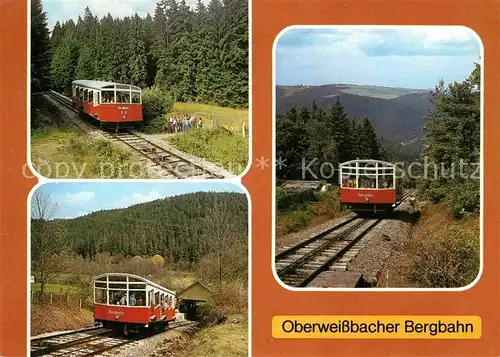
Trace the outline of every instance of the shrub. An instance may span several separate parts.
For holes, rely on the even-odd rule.
[[[163,267],[165,263],[165,259],[161,256],[157,254],[151,258],[151,260],[154,265],[158,265],[159,267]]]
[[[326,209],[331,213],[341,212],[341,207],[339,197],[339,187],[333,187],[335,188],[322,192],[315,192],[314,195],[318,202],[324,203]]]
[[[444,226],[444,223],[437,224],[429,229],[421,229],[419,234],[406,247],[407,255],[410,259],[406,272],[406,279],[417,284],[422,287],[431,288],[441,288],[462,287],[467,285],[475,279],[479,271],[480,258],[479,253],[479,221],[471,230],[460,226]]]
[[[204,323],[209,326],[217,323],[233,315],[241,315],[246,316],[248,311],[248,291],[245,283],[238,282],[232,282],[224,285],[222,291],[213,291],[213,301],[204,305],[200,306],[199,312]]]
[[[151,88],[148,88],[143,91],[142,96],[143,114],[144,124],[148,126],[153,123],[156,125],[158,124],[158,120],[162,118],[162,116],[166,114],[172,110],[174,102],[169,93],[155,87]],[[162,122],[164,127],[164,120],[163,122]]]
[[[440,203],[446,196],[446,191],[448,190],[444,187],[439,187],[437,188],[432,188],[425,191],[424,192],[424,197],[434,204]]]
[[[468,182],[463,184],[451,187],[448,197],[448,203],[450,207],[452,215],[456,218],[462,218],[469,214],[479,214],[480,210],[480,190],[478,182]]]
[[[306,203],[317,200],[313,190],[311,189],[302,190],[298,189],[285,188],[283,189],[277,189],[276,196],[276,206],[278,211],[290,211],[296,209]]]

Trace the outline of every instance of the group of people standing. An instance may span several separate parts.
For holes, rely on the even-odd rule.
[[[203,121],[201,117],[197,119],[193,116],[189,117],[185,115],[181,118],[171,116],[166,122],[165,127],[167,133],[176,133],[186,131],[193,127],[201,129],[203,126]]]

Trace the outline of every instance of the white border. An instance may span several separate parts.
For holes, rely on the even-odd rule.
[[[484,238],[483,234],[484,204],[484,84],[485,80],[484,75],[484,45],[479,35],[472,29],[466,26],[444,25],[440,27],[462,27],[468,29],[473,33],[480,45],[481,49],[480,53],[481,77],[481,132],[480,155],[480,167],[481,171],[480,186],[480,270],[475,280],[465,287],[455,288],[306,288],[299,288],[289,286],[282,282],[276,271],[275,263],[276,247],[276,238],[275,234],[276,230],[276,165],[273,165],[272,170],[272,245],[271,263],[273,276],[280,286],[290,291],[299,292],[317,291],[320,292],[329,292],[333,291],[340,292],[420,292],[451,292],[464,291],[473,287],[480,279],[483,273],[484,255]],[[272,118],[273,122],[272,131],[273,137],[272,158],[272,162],[276,163],[276,53],[277,43],[281,36],[288,31],[294,29],[335,29],[333,28],[369,29],[373,28],[378,29],[382,28],[387,29],[417,27],[423,27],[425,28],[441,26],[439,25],[330,25],[291,25],[281,30],[273,42],[272,65],[272,102]]]
[[[26,163],[33,176],[28,176],[24,165],[22,169],[23,175],[28,178],[37,178],[38,182],[32,188],[27,197],[27,264],[26,269],[27,273],[26,286],[27,290],[26,311],[27,320],[26,337],[26,353],[30,356],[31,334],[31,219],[31,199],[34,192],[41,186],[47,183],[69,183],[73,182],[84,183],[98,182],[111,183],[152,183],[156,184],[195,183],[211,183],[232,184],[238,187],[246,194],[248,203],[248,280],[247,284],[248,298],[247,324],[248,332],[248,356],[252,357],[252,233],[252,202],[250,193],[242,182],[242,178],[250,171],[253,160],[253,114],[252,91],[252,23],[252,0],[248,0],[248,123],[248,138],[249,142],[247,166],[238,176],[222,179],[189,179],[179,180],[157,179],[49,179],[39,174],[34,168],[31,161],[31,1],[27,0],[27,59],[26,99],[27,117],[27,157]]]

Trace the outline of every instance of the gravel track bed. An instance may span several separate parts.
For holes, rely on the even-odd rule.
[[[395,259],[394,255],[400,250],[402,246],[409,238],[411,223],[408,218],[408,213],[411,210],[408,203],[404,202],[394,211],[395,216],[392,218],[385,219],[372,229],[365,237],[367,242],[363,249],[359,251],[358,255],[350,261],[346,271],[363,273],[363,280],[371,286],[384,287],[391,287],[385,279],[377,285],[377,283],[382,276],[387,274],[386,268],[391,259]]]
[[[120,352],[120,357],[128,357],[147,356],[152,357],[167,356],[169,355],[168,350],[169,343],[174,341],[179,338],[181,338],[184,333],[196,331],[199,328],[191,326],[180,327],[173,330],[169,330],[149,338],[137,341]]]
[[[311,236],[316,235],[345,221],[346,221],[356,216],[354,213],[349,213],[347,215],[333,219],[323,223],[299,232],[289,234],[285,236],[276,239],[276,247],[277,249],[295,245],[301,242],[310,238]]]

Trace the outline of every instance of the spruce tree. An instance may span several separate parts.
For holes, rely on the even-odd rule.
[[[43,10],[43,6],[41,0],[32,0],[31,5],[31,77],[40,81],[41,86],[43,88],[49,85],[50,75],[51,47],[46,15]]]

